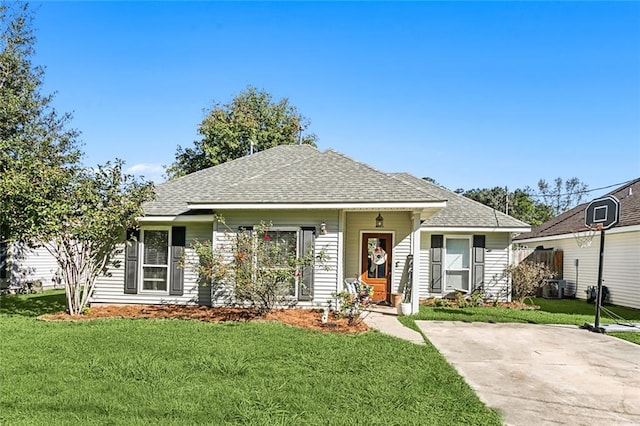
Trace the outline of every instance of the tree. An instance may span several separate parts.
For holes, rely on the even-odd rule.
[[[245,156],[253,151],[265,150],[279,145],[308,144],[315,146],[317,138],[314,134],[301,134],[309,125],[308,119],[298,113],[297,109],[285,98],[275,102],[271,94],[250,86],[238,95],[228,104],[215,103],[199,126],[198,131],[202,138],[194,143],[193,148],[185,148],[178,146],[175,157],[175,161],[167,170],[168,177],[174,178]]]
[[[58,115],[51,105],[53,95],[44,95],[40,93],[44,71],[42,67],[32,65],[30,57],[34,54],[35,37],[31,28],[33,17],[26,4],[16,3],[10,6],[2,2],[0,9],[0,203],[0,240],[18,240],[38,228],[46,225],[34,209],[41,200],[57,196],[55,190],[73,174],[81,155],[77,141],[78,131],[66,127],[71,118],[70,114]]]
[[[55,189],[59,197],[42,201],[37,210],[41,217],[47,217],[46,225],[35,230],[27,236],[36,244],[41,242],[44,246],[56,259],[65,287],[68,312],[72,315],[81,314],[87,305],[95,287],[96,279],[101,275],[107,275],[112,264],[112,259],[122,251],[127,229],[136,227],[135,218],[143,214],[141,206],[144,201],[150,200],[153,195],[153,184],[139,181],[133,176],[123,173],[123,162],[117,159],[114,164],[108,163],[95,169],[78,168],[66,183]]]
[[[557,177],[551,185],[543,179],[539,180],[538,187],[545,204],[552,208],[554,217],[574,207],[580,203],[588,188],[588,185],[582,182],[576,177],[571,178],[563,182],[563,178]]]
[[[34,246],[43,245],[56,258],[65,286],[69,314],[80,314],[90,298],[97,276],[107,273],[112,258],[121,249],[126,227],[135,226],[135,217],[141,215],[141,203],[152,196],[153,186],[123,173],[121,161],[92,169],[82,167],[77,131],[66,127],[71,119],[71,114],[58,115],[51,105],[53,95],[44,96],[40,93],[44,69],[31,64],[35,40],[31,26],[33,18],[26,4],[16,3],[13,9],[3,3],[0,7],[0,23],[2,31],[0,38],[0,207],[0,241],[22,242]]]
[[[495,209],[509,214],[509,215],[526,223],[536,226],[548,220],[552,217],[552,212],[549,207],[533,199],[531,191],[528,187],[524,189],[517,189],[510,193],[507,188],[499,187],[481,189],[479,188],[466,191],[462,193],[465,196]]]

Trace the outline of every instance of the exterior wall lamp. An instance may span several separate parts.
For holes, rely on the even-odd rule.
[[[326,235],[327,233],[327,227],[325,222],[323,221],[320,225],[320,234],[322,235]]]
[[[376,228],[383,228],[384,226],[384,219],[379,212],[377,217],[376,218]]]

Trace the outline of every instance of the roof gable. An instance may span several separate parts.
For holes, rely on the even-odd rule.
[[[585,226],[585,209],[592,200],[581,204],[551,219],[535,228],[530,232],[519,235],[513,240],[522,240],[534,238],[540,238],[566,234],[570,234],[574,231]],[[620,219],[618,223],[614,228],[627,226],[640,225],[640,178],[627,182],[604,196],[613,195],[620,201]]]

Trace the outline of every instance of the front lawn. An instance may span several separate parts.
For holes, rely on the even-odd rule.
[[[431,345],[419,346],[374,332],[354,336],[319,333],[274,323],[209,323],[179,320],[129,320],[115,319],[60,323],[35,321],[34,315],[64,309],[64,297],[57,292],[41,295],[0,297],[0,357],[0,424],[83,424],[180,424],[336,424],[434,424],[501,424],[500,416],[482,404],[472,390]]]

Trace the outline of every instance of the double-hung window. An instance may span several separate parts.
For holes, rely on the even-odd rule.
[[[447,290],[450,291],[456,289],[469,291],[470,275],[470,243],[471,241],[469,237],[447,237],[445,240],[445,257],[444,255],[445,265],[444,276]]]
[[[299,255],[297,246],[298,238],[298,234],[297,230],[283,229],[271,229],[264,234],[265,243],[264,246],[268,256],[268,260],[267,265],[263,265],[257,264],[258,268],[268,268],[273,272],[280,270],[285,270],[291,267],[291,261],[296,259]],[[292,297],[296,295],[296,279],[289,281],[289,293]]]
[[[161,228],[145,228],[142,232],[142,286],[141,291],[160,292],[164,292],[168,291],[169,270],[169,250],[171,243],[171,232],[169,227]]]

